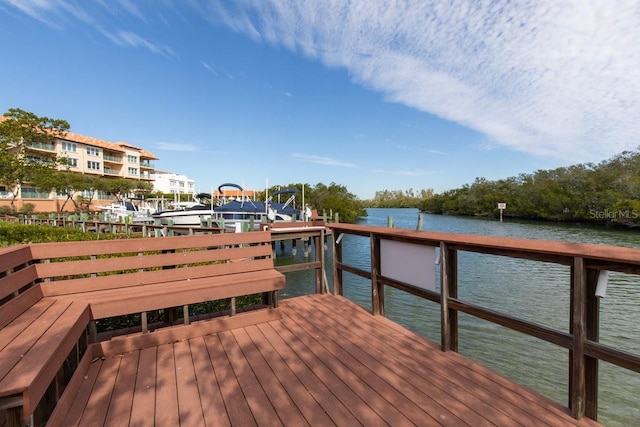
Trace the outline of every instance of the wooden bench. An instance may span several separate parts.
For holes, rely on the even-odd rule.
[[[0,299],[0,417],[4,409],[9,425],[38,424],[38,404],[45,394],[53,394],[54,405],[71,376],[64,367],[68,358],[75,358],[74,369],[83,357],[105,354],[105,345],[112,345],[111,351],[128,351],[124,340],[93,344],[87,352],[87,343],[96,341],[95,320],[142,312],[141,330],[146,333],[146,311],[183,307],[184,324],[189,324],[189,304],[226,299],[232,300],[229,314],[236,315],[235,298],[246,295],[261,294],[269,316],[251,318],[256,322],[277,318],[277,291],[284,288],[284,276],[274,269],[270,232],[244,233],[80,242],[31,244],[0,251]],[[144,337],[140,345],[146,346],[213,332],[212,327],[184,328],[179,332],[158,331]],[[52,410],[44,408],[45,417]],[[253,320],[240,320],[246,324]]]

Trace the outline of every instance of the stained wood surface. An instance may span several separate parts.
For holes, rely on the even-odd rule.
[[[71,242],[53,242],[30,244],[28,248],[35,259],[47,259],[53,257],[73,257],[100,254],[111,254],[134,253],[144,251],[158,251],[173,250],[177,248],[186,248],[190,249],[212,247],[222,247],[230,245],[249,244],[259,242],[271,242],[270,232],[253,232],[251,233],[232,233],[186,236],[174,236],[161,239],[151,238]]]
[[[0,398],[21,395],[24,413],[32,413],[67,357],[83,333],[89,320],[89,308],[86,303],[67,301],[59,301],[43,298],[9,324],[0,330]]]
[[[62,300],[83,301],[91,305],[92,318],[97,319],[163,308],[216,300],[284,289],[285,285],[285,277],[274,269],[243,273],[231,274],[224,276],[141,285],[124,288],[101,290],[58,296]]]
[[[578,421],[570,417],[567,409],[472,362],[453,352],[441,352],[438,346],[384,318],[371,315],[344,298],[331,295],[313,295],[283,301],[280,306],[282,319],[238,328],[103,358],[96,358],[89,368],[61,425],[179,425],[184,426],[217,425],[313,425],[420,425],[578,426],[598,425],[589,419]]]

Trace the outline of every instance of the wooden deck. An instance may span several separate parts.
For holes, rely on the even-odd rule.
[[[568,410],[524,388],[453,352],[444,353],[434,344],[382,317],[371,315],[344,298],[331,295],[314,295],[281,301],[282,319],[132,352],[99,358],[92,363],[65,418],[65,425],[93,426],[98,425],[244,426],[257,425],[331,425],[352,426],[411,425],[534,426],[599,425],[588,418],[578,421],[570,417]]]

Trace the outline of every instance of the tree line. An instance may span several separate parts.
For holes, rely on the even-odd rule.
[[[268,193],[272,194],[278,190],[291,189],[297,190],[297,194],[296,203],[298,203],[297,207],[305,208],[302,203],[317,211],[318,215],[332,215],[335,219],[335,214],[338,214],[340,222],[354,223],[358,217],[366,216],[367,214],[362,201],[354,194],[350,192],[345,186],[333,182],[328,185],[321,183],[313,185],[306,183],[292,183],[284,186],[280,185],[273,186],[268,189]],[[258,197],[264,198],[264,194],[258,194]],[[301,196],[304,195],[304,203]]]
[[[374,208],[420,208],[425,201],[433,196],[433,189],[423,189],[416,193],[411,187],[409,190],[386,190],[376,191],[373,199],[361,201],[363,206]]]
[[[473,183],[435,195],[425,200],[420,207],[424,211],[434,214],[441,214],[495,217],[499,216],[498,203],[507,203],[503,215],[507,217],[526,219],[616,224],[632,227],[640,226],[640,152],[636,150],[623,152],[598,164],[587,163],[547,170],[538,170],[533,173],[493,181],[477,177]]]

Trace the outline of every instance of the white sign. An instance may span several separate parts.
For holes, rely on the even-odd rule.
[[[425,289],[435,291],[436,287],[435,260],[436,251],[434,247],[388,240],[381,240],[380,244],[381,270],[381,275],[402,282]]]
[[[500,210],[506,209],[506,203],[498,203],[497,205]]]

